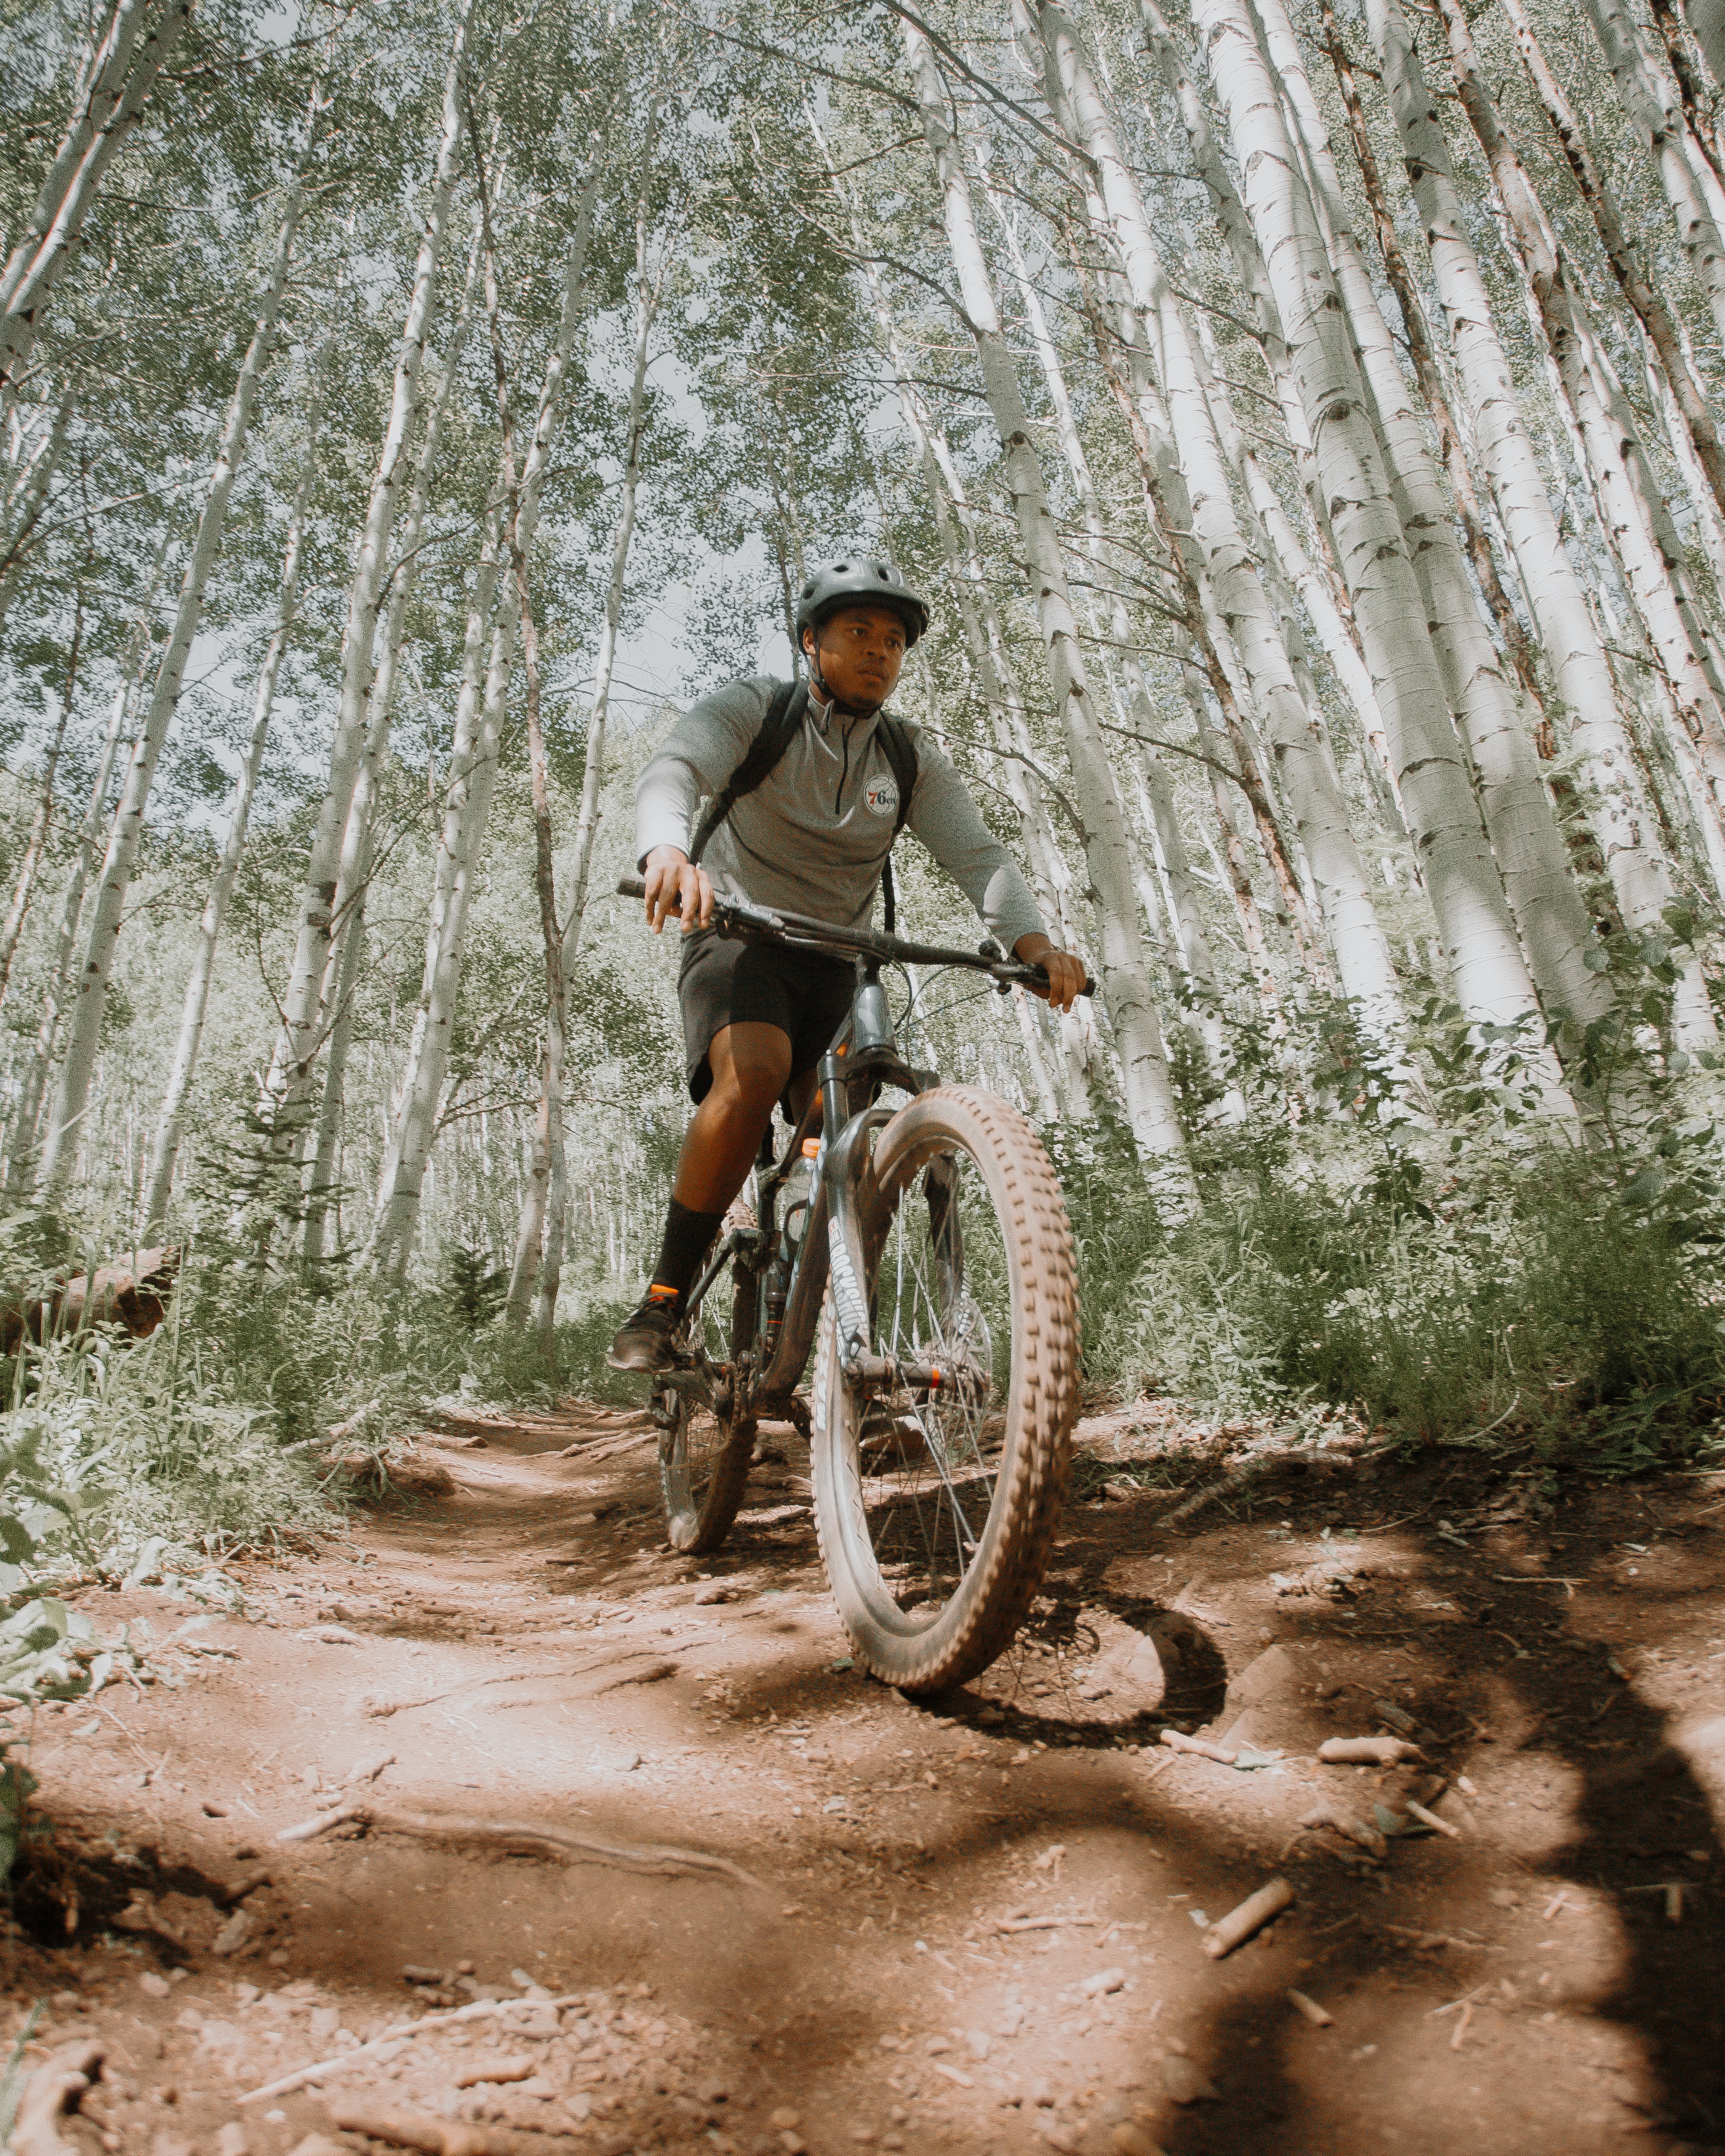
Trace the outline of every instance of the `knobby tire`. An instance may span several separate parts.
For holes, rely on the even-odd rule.
[[[950,1402],[906,1394],[866,1406],[842,1376],[839,1321],[830,1283],[822,1319],[814,1380],[812,1461],[817,1526],[824,1564],[858,1662],[906,1692],[935,1692],[974,1677],[1009,1645],[1043,1580],[1066,1491],[1078,1402],[1080,1334],[1074,1246],[1053,1164],[1025,1117],[1001,1100],[974,1089],[947,1086],[916,1097],[881,1129],[873,1168],[891,1214],[863,1282],[879,1352],[949,1363],[963,1378]]]

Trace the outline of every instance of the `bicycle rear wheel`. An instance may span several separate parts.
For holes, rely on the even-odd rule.
[[[906,1691],[934,1691],[974,1676],[1009,1645],[1041,1582],[1065,1492],[1078,1395],[1079,1333],[1075,1261],[1069,1224],[1052,1165],[1028,1122],[1001,1100],[973,1090],[944,1086],[911,1101],[880,1133],[873,1163],[890,1214],[863,1286],[870,1306],[875,1352],[941,1374],[938,1384],[916,1383],[870,1401],[843,1377],[839,1323],[830,1284],[820,1332],[813,1393],[815,1510],[821,1548],[838,1604],[859,1661]]]
[[[675,1549],[694,1554],[708,1554],[721,1547],[740,1508],[747,1487],[755,1431],[753,1418],[716,1412],[691,1390],[662,1380],[652,1395],[651,1413],[660,1430],[658,1459],[668,1538]],[[733,1262],[716,1277],[691,1322],[712,1363],[728,1368],[737,1351],[751,1344],[755,1331],[756,1288],[753,1278]],[[718,1312],[731,1305],[731,1337],[727,1341]]]

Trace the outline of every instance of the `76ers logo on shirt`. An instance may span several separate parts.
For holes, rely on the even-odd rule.
[[[879,818],[886,818],[896,814],[899,805],[899,793],[896,782],[890,775],[870,781],[864,791],[864,802],[870,813]]]

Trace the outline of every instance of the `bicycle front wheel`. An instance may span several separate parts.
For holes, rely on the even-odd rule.
[[[863,1289],[870,1301],[875,1351],[939,1377],[870,1399],[845,1378],[834,1291],[829,1287],[814,1373],[813,1461],[817,1525],[830,1582],[858,1661],[906,1691],[932,1691],[968,1681],[1009,1645],[1042,1580],[1067,1486],[1080,1374],[1078,1309],[1071,1233],[1052,1164],[1026,1119],[1001,1100],[973,1089],[941,1087],[911,1101],[881,1130],[873,1162],[889,1214]]]

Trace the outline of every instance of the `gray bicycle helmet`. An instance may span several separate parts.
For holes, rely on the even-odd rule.
[[[804,629],[817,629],[831,614],[844,605],[871,603],[892,607],[905,624],[908,649],[927,630],[931,613],[925,600],[908,586],[901,571],[892,563],[875,557],[857,554],[829,562],[815,570],[799,592],[794,620],[799,643]]]

